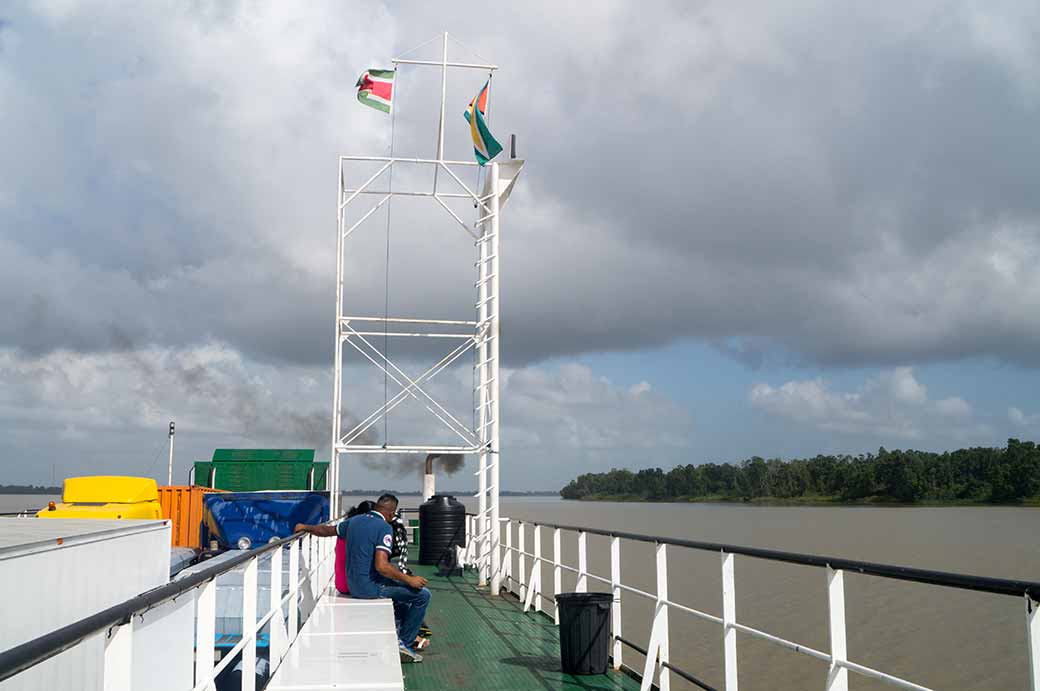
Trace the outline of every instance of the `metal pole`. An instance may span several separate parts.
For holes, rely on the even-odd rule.
[[[492,162],[490,171],[491,209],[491,220],[490,265],[489,269],[491,277],[489,284],[490,328],[489,334],[490,344],[489,352],[490,437],[490,486],[491,521],[493,528],[491,549],[492,569],[492,595],[499,595],[501,580],[500,568],[501,558],[500,534],[498,529],[500,515],[499,494],[501,457],[499,440],[500,432],[499,385],[499,239],[499,165]]]
[[[827,691],[848,691],[848,670],[842,665],[847,659],[845,608],[843,581],[843,571],[826,568],[828,592],[829,632],[831,651],[831,660],[829,668],[826,687]]]
[[[489,372],[486,365],[488,349],[487,322],[489,311],[489,302],[487,298],[489,290],[488,271],[488,224],[482,226],[480,238],[477,242],[478,248],[478,266],[477,317],[475,354],[478,382],[478,413],[477,418],[478,440],[481,444],[478,465],[478,503],[476,556],[478,567],[478,584],[482,586],[486,584],[484,560],[486,556],[485,541],[487,510],[487,479],[488,453],[491,442],[491,429],[488,423]]]
[[[725,691],[738,691],[737,663],[736,630],[733,626],[736,620],[735,603],[734,554],[724,552],[721,554],[722,566],[724,652]]]
[[[621,606],[621,571],[620,548],[620,538],[613,536],[611,540],[611,586],[613,598],[611,612],[613,636],[613,669],[620,669],[622,665],[622,644],[620,640],[622,633]]]
[[[448,52],[448,33],[444,31],[443,38],[443,49],[441,66],[442,68],[442,84],[441,105],[438,130],[437,152],[436,159],[443,162],[444,134],[446,95],[446,79],[448,62],[447,58]],[[438,164],[434,172],[433,191],[435,195],[437,191],[438,174],[440,166]]]
[[[561,532],[560,528],[554,528],[553,533],[553,583],[554,587],[553,591],[554,609],[554,624],[559,626],[559,607],[555,596],[561,592],[562,588],[562,574],[561,565],[562,561],[561,552]]]
[[[342,348],[341,331],[341,320],[343,316],[343,266],[345,207],[342,202],[344,184],[343,161],[339,160],[339,167],[337,202],[337,238],[336,269],[337,273],[335,306],[336,312],[334,336],[334,383],[332,435],[329,475],[327,483],[330,494],[330,517],[335,518],[340,515],[339,498],[339,452],[337,448],[340,440],[341,430]]]
[[[173,466],[174,446],[175,425],[174,421],[170,421],[169,426],[169,449],[168,472],[168,477],[167,484],[168,486],[172,485]]]
[[[1027,618],[1027,643],[1029,651],[1030,687],[1031,691],[1040,691],[1040,603],[1035,602],[1027,594],[1026,598]]]
[[[661,542],[656,548],[657,606],[660,629],[658,655],[661,666],[658,673],[658,687],[660,691],[670,691],[670,672],[667,666],[670,662],[668,595],[667,554],[667,545]]]
[[[255,557],[248,562],[243,573],[241,626],[243,637],[257,635],[257,599],[258,577],[258,558]],[[243,648],[241,655],[241,691],[256,691],[256,642],[255,638]]]

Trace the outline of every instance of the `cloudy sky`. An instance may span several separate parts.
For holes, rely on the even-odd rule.
[[[355,102],[357,75],[448,30],[452,58],[495,61],[491,126],[502,141],[515,132],[527,166],[502,221],[503,475],[507,489],[556,489],[578,473],[611,468],[913,447],[938,450],[1040,435],[1040,6],[1035,2],[661,2],[652,11],[633,2],[496,3],[474,16],[471,3],[284,3],[37,0],[0,6],[0,482],[40,483],[76,473],[165,474],[165,424],[178,421],[176,477],[217,446],[327,446],[330,435],[336,154],[387,154],[391,119]],[[360,313],[472,318],[472,243],[442,210],[404,202],[391,208],[391,275],[385,281],[387,222],[382,210],[360,227],[347,259],[347,302]],[[413,66],[400,70],[393,142],[397,155],[433,155],[440,72]],[[451,72],[446,140],[450,157],[469,157],[461,112],[487,75]],[[382,401],[384,380],[357,358],[347,361],[348,411],[359,418]],[[436,437],[421,407],[402,406],[377,433],[395,442]],[[462,417],[470,414],[470,362],[441,374],[430,388]],[[414,481],[352,458],[343,474],[346,487],[407,486]],[[428,351],[401,351],[400,365],[414,375],[439,356]],[[402,173],[394,185],[429,185],[420,175]],[[436,42],[408,57],[437,58]],[[468,485],[465,472],[444,484]]]

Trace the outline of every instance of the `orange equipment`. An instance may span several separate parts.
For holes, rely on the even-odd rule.
[[[172,519],[171,546],[201,548],[200,529],[202,521],[202,503],[204,494],[223,491],[199,486],[160,486],[158,490],[159,500],[163,518]]]

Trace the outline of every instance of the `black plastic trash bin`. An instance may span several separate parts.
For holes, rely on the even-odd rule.
[[[611,631],[611,610],[612,597],[611,593],[588,592],[584,593],[559,593],[555,598],[559,608],[559,620],[560,651],[562,671],[569,674],[602,674],[606,672],[609,662]]]

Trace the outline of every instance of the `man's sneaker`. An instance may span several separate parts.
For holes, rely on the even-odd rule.
[[[399,648],[400,658],[402,662],[420,663],[423,661],[423,657],[412,649],[402,643],[399,643]]]

